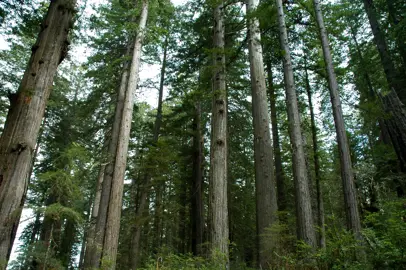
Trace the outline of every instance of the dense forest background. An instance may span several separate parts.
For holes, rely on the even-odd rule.
[[[192,0],[175,3],[165,0],[0,0],[0,239],[0,269],[328,269],[406,269],[406,259],[406,2],[402,0],[272,0]]]

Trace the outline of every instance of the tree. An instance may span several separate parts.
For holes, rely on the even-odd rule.
[[[286,98],[286,102],[288,114],[290,142],[292,146],[292,161],[295,193],[297,226],[297,233],[298,239],[303,241],[312,247],[316,247],[316,241],[311,204],[308,175],[306,165],[302,136],[302,132],[300,126],[300,118],[298,109],[297,98],[295,90],[295,86],[293,70],[291,59],[287,33],[282,2],[281,0],[276,0],[276,5],[278,17],[278,22],[281,47],[283,51],[283,58],[284,74]]]
[[[272,136],[274,152],[275,166],[275,175],[277,186],[277,205],[279,211],[285,211],[287,202],[286,201],[285,178],[285,174],[283,169],[282,162],[280,144],[280,139],[277,110],[276,103],[276,98],[275,87],[273,81],[273,77],[271,60],[267,63],[268,84],[271,113]]]
[[[0,141],[0,175],[1,180],[0,191],[0,261],[4,266],[10,255],[11,245],[14,239],[26,193],[28,176],[32,162],[33,154],[38,134],[48,98],[52,89],[52,83],[57,67],[67,55],[69,43],[68,36],[69,31],[72,26],[72,20],[75,10],[76,1],[59,0],[52,1],[42,24],[42,28],[35,44],[32,48],[32,54],[17,94],[10,94],[10,107],[5,126]]]
[[[338,89],[338,85],[335,73],[326,29],[325,28],[320,5],[319,0],[313,0],[314,7],[316,16],[316,20],[320,33],[325,64],[328,77],[329,87],[337,138],[341,168],[341,175],[343,186],[344,198],[347,220],[347,228],[353,231],[357,238],[361,239],[361,226],[356,192],[349,146],[345,128],[339,93]]]
[[[389,135],[399,160],[402,171],[405,171],[406,157],[406,137],[404,136],[406,129],[406,112],[403,105],[406,100],[405,93],[406,93],[402,75],[396,68],[388,49],[387,43],[378,21],[373,0],[363,0],[364,7],[369,20],[373,35],[375,44],[377,47],[386,78],[389,88],[388,93],[382,95],[382,101],[385,110],[390,116],[387,122]]]
[[[322,194],[321,180],[320,164],[319,155],[319,147],[317,135],[317,129],[313,104],[312,93],[307,67],[307,62],[305,62],[305,81],[310,115],[311,127],[312,138],[313,150],[313,158],[315,175],[316,185],[316,190],[317,212],[317,224],[320,230],[318,242],[320,248],[326,248],[325,223],[324,210],[323,193]]]
[[[254,132],[255,177],[256,183],[257,230],[259,246],[259,265],[261,268],[266,267],[270,263],[275,243],[268,243],[276,240],[271,237],[266,237],[267,231],[277,220],[277,206],[276,189],[274,175],[274,171],[273,152],[269,129],[270,123],[266,91],[265,74],[264,69],[259,22],[256,17],[248,18],[248,44],[250,64],[252,99],[252,109]],[[259,1],[253,0],[249,0],[246,7],[248,16],[253,16],[252,12],[257,8]]]
[[[103,244],[102,267],[106,267],[111,269],[115,269],[116,258],[117,254],[118,237],[120,226],[120,221],[122,202],[124,179],[127,162],[128,147],[133,109],[134,103],[133,105],[134,92],[137,87],[137,84],[139,76],[139,70],[142,44],[145,33],[146,24],[148,15],[148,0],[142,1],[142,6],[138,29],[134,44],[134,49],[132,59],[123,107],[123,112],[120,121],[120,128],[116,154],[114,162],[114,171],[112,181],[106,224],[106,230]]]
[[[222,267],[228,269],[229,252],[228,245],[229,230],[228,226],[227,191],[227,97],[226,92],[225,69],[224,37],[225,33],[224,24],[224,4],[220,1],[214,8],[213,61],[213,91],[211,135],[210,160],[210,215],[212,256],[216,257],[216,254],[220,253],[221,259],[225,261]]]

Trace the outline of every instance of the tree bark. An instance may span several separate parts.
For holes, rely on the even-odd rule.
[[[295,192],[297,227],[297,231],[298,239],[303,241],[312,247],[316,247],[316,242],[315,231],[313,223],[313,215],[312,211],[308,177],[301,131],[299,113],[292,66],[286,26],[285,23],[283,7],[281,0],[276,0],[280,37],[280,41],[283,52],[284,76],[285,82],[286,100],[288,115],[290,140],[291,140],[293,159],[293,171]]]
[[[107,218],[107,214],[113,175],[118,142],[121,119],[123,111],[126,88],[128,83],[130,63],[127,60],[124,64],[121,80],[116,99],[116,105],[112,128],[111,131],[107,154],[107,163],[104,167],[103,175],[101,175],[102,171],[99,172],[99,177],[103,177],[102,179],[98,179],[102,181],[101,189],[101,193],[97,209],[93,209],[98,212],[92,213],[92,216],[96,215],[95,227],[94,232],[89,233],[89,238],[86,249],[84,261],[84,265],[85,269],[99,267],[106,224]],[[130,41],[125,56],[129,56],[134,48]],[[96,201],[97,197],[96,195],[94,204],[96,207]]]
[[[382,31],[377,18],[376,11],[373,0],[363,0],[365,10],[369,20],[370,24],[374,37],[374,41],[377,47],[381,60],[389,87],[396,92],[403,105],[406,101],[406,88],[403,77],[400,73],[396,68],[389,51],[385,38],[384,34]]]
[[[228,221],[227,194],[227,99],[225,73],[225,65],[224,40],[225,36],[224,19],[224,5],[221,1],[214,9],[214,34],[213,38],[214,44],[214,52],[213,54],[214,66],[212,83],[213,89],[211,138],[210,175],[210,200],[211,210],[210,214],[211,234],[211,249],[213,257],[217,257],[219,253],[224,257],[224,268],[228,269],[229,252],[228,243],[229,234]]]
[[[0,141],[0,268],[5,268],[10,255],[12,244],[14,240],[13,229],[18,226],[22,208],[25,199],[25,195],[32,160],[41,122],[52,87],[53,79],[58,66],[67,54],[69,42],[67,38],[72,22],[76,0],[56,0],[51,2],[36,42],[32,49],[32,54],[17,93],[10,95],[10,107],[3,132]]]
[[[146,27],[146,23],[148,15],[148,0],[143,0],[138,29],[135,41],[131,67],[124,101],[123,112],[121,117],[118,143],[114,166],[114,171],[111,184],[110,198],[108,208],[104,241],[103,244],[102,267],[106,269],[115,269],[116,262],[121,213],[124,179],[127,161],[128,148],[134,104],[133,105],[134,93],[138,84],[140,60],[142,51],[141,49]]]
[[[150,190],[151,176],[149,172],[145,172],[143,178],[143,184],[139,186],[140,190],[139,201],[138,207],[135,214],[136,223],[132,232],[133,237],[131,243],[132,251],[133,249],[131,260],[130,258],[131,269],[133,270],[137,269],[139,265],[139,261],[141,246],[141,235],[143,226],[142,221],[148,206],[148,194]],[[169,43],[169,35],[165,39],[164,47],[164,51],[161,69],[159,91],[158,96],[158,100],[157,113],[155,118],[154,129],[152,138],[151,145],[156,145],[158,141],[161,130],[162,118],[163,97],[164,89],[165,76],[167,61],[167,55]],[[156,220],[155,226],[156,230],[156,235],[160,234],[161,221]],[[159,201],[163,200],[160,197]],[[155,218],[159,218],[157,215]],[[160,206],[157,208],[161,208]]]
[[[404,103],[406,99],[406,89],[399,73],[396,69],[388,50],[384,34],[381,30],[376,14],[373,0],[364,0],[364,7],[370,23],[374,37],[374,41],[377,47],[381,60],[389,87],[389,93],[385,95],[380,96],[382,100],[385,111],[390,115],[389,119],[386,119],[385,123],[400,164],[401,170],[406,171],[406,123]]]
[[[269,127],[270,123],[267,100],[263,58],[259,25],[259,20],[255,18],[248,19],[248,32],[249,36],[248,43],[250,66],[252,97],[252,111],[254,131],[254,153],[255,169],[256,191],[256,214],[259,260],[259,268],[267,268],[271,262],[276,242],[274,237],[270,236],[266,229],[269,229],[277,220],[277,202],[274,172],[273,152]],[[247,0],[247,15],[255,11],[259,4],[259,0]]]
[[[313,149],[313,158],[315,174],[316,186],[317,213],[317,220],[319,229],[319,233],[318,244],[319,248],[326,248],[325,229],[324,207],[322,191],[320,169],[319,154],[317,136],[317,126],[316,126],[314,110],[312,98],[312,93],[308,73],[307,67],[307,63],[305,63],[305,70],[306,90],[308,98],[309,107],[311,122],[311,126]]]
[[[339,93],[337,80],[335,74],[331,52],[329,47],[329,43],[326,28],[325,28],[320,5],[319,0],[313,0],[316,17],[316,21],[319,29],[323,52],[326,69],[327,74],[334,119],[338,145],[341,168],[341,175],[343,187],[345,209],[347,220],[347,228],[355,233],[357,239],[361,239],[361,225],[358,206],[356,190],[354,180],[350,150],[345,128]]]
[[[204,143],[202,134],[201,123],[201,104],[199,100],[195,106],[195,116],[193,122],[193,127],[194,131],[193,138],[193,173],[192,177],[191,200],[191,214],[192,236],[192,253],[197,256],[202,255],[203,233],[204,227],[203,204],[203,171],[204,167],[203,163],[204,159]]]
[[[285,177],[282,164],[281,151],[280,145],[279,130],[277,113],[276,102],[276,95],[274,86],[273,81],[272,66],[269,60],[267,65],[268,73],[268,84],[270,104],[271,112],[271,116],[272,134],[274,154],[275,166],[275,171],[277,191],[277,202],[278,210],[282,211],[286,210],[286,204]]]

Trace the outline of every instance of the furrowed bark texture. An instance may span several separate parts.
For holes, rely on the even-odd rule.
[[[284,78],[285,82],[286,100],[288,114],[289,128],[289,132],[292,149],[293,161],[293,169],[295,194],[297,225],[297,231],[298,239],[303,241],[312,247],[316,246],[315,230],[313,224],[313,215],[312,211],[307,169],[301,132],[299,111],[296,93],[292,66],[289,46],[282,2],[281,0],[276,0],[280,37],[280,41],[283,52]]]
[[[228,245],[229,229],[228,224],[227,191],[227,100],[225,74],[225,69],[224,38],[225,33],[224,24],[224,6],[222,2],[214,8],[214,34],[213,39],[214,43],[213,54],[214,61],[213,82],[212,122],[211,141],[210,174],[210,203],[211,211],[210,215],[211,235],[211,247],[213,256],[220,252],[225,261],[224,267],[228,269],[228,258],[229,252]]]
[[[102,252],[102,248],[106,225],[108,206],[109,206],[110,194],[111,188],[118,142],[120,126],[124,103],[126,89],[128,83],[130,63],[126,61],[123,67],[123,71],[119,88],[117,93],[115,113],[114,116],[107,153],[107,160],[102,177],[101,192],[96,214],[95,228],[91,235],[89,235],[89,240],[87,244],[84,261],[85,269],[90,268],[95,268],[99,267]],[[130,56],[133,48],[133,44],[129,44],[127,48],[126,56]],[[96,205],[97,196],[96,195],[94,205]]]
[[[142,7],[137,34],[135,40],[134,48],[130,72],[124,102],[123,111],[120,124],[119,139],[118,138],[117,150],[115,158],[114,170],[111,187],[109,205],[107,215],[105,234],[103,245],[102,266],[105,269],[115,269],[116,262],[121,213],[124,179],[127,161],[128,148],[134,104],[133,105],[134,94],[136,89],[139,76],[139,70],[142,44],[145,33],[147,17],[148,17],[148,0],[142,2]]]
[[[316,186],[317,215],[317,223],[319,232],[318,245],[319,248],[326,248],[325,232],[325,228],[324,207],[322,190],[321,185],[320,165],[319,158],[318,149],[317,132],[317,128],[315,120],[314,108],[312,98],[312,93],[308,73],[307,66],[305,66],[305,70],[306,90],[308,98],[309,107],[311,122],[311,126],[313,149],[313,158],[315,174]]]
[[[267,65],[268,73],[268,85],[270,102],[271,114],[272,136],[274,153],[275,167],[275,171],[277,190],[277,205],[279,211],[284,211],[286,208],[286,202],[285,179],[285,175],[283,169],[281,155],[279,132],[277,112],[276,105],[276,95],[274,86],[273,81],[272,66],[269,61]]]
[[[356,190],[354,180],[350,150],[345,128],[342,110],[337,81],[334,69],[326,28],[325,28],[320,5],[319,0],[313,0],[316,17],[316,21],[319,29],[327,75],[328,75],[328,82],[330,93],[330,97],[332,105],[334,120],[337,137],[341,169],[341,175],[343,187],[345,209],[347,220],[347,228],[353,231],[359,240],[361,237],[361,225],[358,206]]]
[[[13,231],[18,225],[25,197],[30,169],[36,143],[47,101],[51,92],[53,80],[57,68],[68,52],[68,34],[71,27],[76,1],[72,0],[55,0],[50,3],[48,11],[42,23],[40,32],[36,42],[32,49],[32,54],[17,93],[10,95],[10,107],[3,132],[0,141],[0,269],[4,268],[9,257],[14,237]]]
[[[273,152],[269,127],[270,123],[267,100],[263,58],[259,22],[257,18],[251,18],[248,22],[248,35],[249,33],[248,43],[250,66],[252,97],[252,111],[254,131],[254,151],[255,169],[256,191],[256,214],[259,260],[259,264],[260,268],[267,268],[271,262],[276,242],[274,237],[270,236],[266,229],[271,227],[277,220],[277,203],[274,172]],[[247,0],[247,14],[256,10],[260,0]]]

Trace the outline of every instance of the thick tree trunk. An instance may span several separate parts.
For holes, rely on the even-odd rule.
[[[389,87],[396,92],[400,100],[404,103],[406,102],[406,86],[404,83],[404,78],[396,68],[389,51],[385,38],[384,33],[382,31],[377,18],[376,11],[373,0],[363,0],[365,10],[369,20],[370,24],[374,37],[374,41],[377,47],[381,60]]]
[[[229,236],[227,198],[227,104],[227,100],[225,74],[225,66],[224,39],[225,35],[224,20],[224,6],[222,2],[214,8],[214,49],[213,58],[214,62],[213,81],[212,124],[211,130],[210,165],[210,202],[211,246],[212,256],[218,256],[219,252],[223,256],[225,261],[224,268],[228,269],[228,258],[229,254],[228,241]]]
[[[269,229],[277,220],[277,201],[274,174],[274,169],[273,152],[270,133],[270,119],[269,119],[264,69],[259,22],[257,18],[251,18],[248,22],[249,35],[248,44],[250,65],[252,98],[252,111],[254,131],[254,151],[255,169],[256,191],[256,209],[257,233],[259,250],[259,268],[267,268],[271,262],[276,242],[274,236],[270,236],[266,229]],[[259,4],[259,0],[247,0],[247,14],[255,11]]]
[[[127,162],[128,146],[130,134],[133,110],[134,106],[133,102],[135,89],[136,91],[139,75],[139,70],[142,44],[145,33],[147,17],[148,17],[148,0],[143,0],[138,29],[135,41],[131,67],[124,102],[123,111],[120,123],[120,129],[116,155],[115,158],[114,171],[111,185],[110,198],[108,206],[105,234],[103,245],[102,267],[106,269],[115,269],[116,262],[121,213],[124,179]]]
[[[86,245],[86,249],[84,261],[84,265],[85,269],[99,267],[102,251],[102,247],[105,231],[107,216],[108,206],[110,198],[110,194],[115,163],[115,158],[117,150],[120,126],[124,103],[126,89],[128,83],[130,63],[127,60],[124,64],[121,80],[116,99],[116,107],[110,137],[107,154],[107,162],[104,166],[104,172],[100,171],[98,178],[98,183],[101,179],[101,193],[99,199],[96,192],[94,205],[97,209],[93,208],[92,217],[96,217],[94,231],[89,233],[89,239]],[[133,49],[133,44],[130,42],[127,48],[126,55],[124,56],[130,56]],[[100,201],[96,204],[96,199]]]
[[[283,170],[280,143],[278,121],[276,105],[276,95],[274,86],[273,81],[272,66],[269,60],[267,65],[268,73],[268,84],[270,104],[271,112],[271,116],[272,134],[274,154],[275,166],[275,171],[277,191],[277,200],[278,210],[282,211],[286,210],[286,202],[285,179],[285,175]]]
[[[339,93],[338,86],[333,64],[332,56],[330,51],[328,38],[323,19],[319,0],[313,0],[316,17],[316,21],[319,29],[327,75],[328,75],[328,81],[335,125],[336,130],[339,153],[341,168],[341,175],[343,187],[345,208],[347,220],[347,228],[355,233],[357,239],[361,239],[361,225],[358,206],[356,190],[354,180],[350,150],[345,128]]]
[[[311,122],[311,126],[313,149],[313,158],[315,174],[316,186],[317,213],[317,221],[319,229],[319,233],[318,244],[319,248],[326,248],[325,230],[324,207],[322,191],[321,185],[320,164],[319,159],[317,135],[317,126],[316,126],[314,110],[312,99],[312,93],[308,73],[307,66],[306,62],[305,71],[306,88],[308,99],[309,107]]]
[[[194,134],[193,135],[193,173],[192,177],[191,200],[191,214],[192,236],[192,252],[194,255],[201,256],[202,255],[203,233],[204,227],[203,204],[203,171],[204,167],[203,163],[204,159],[204,143],[202,134],[201,123],[201,105],[199,100],[195,106],[195,115],[193,123]]]
[[[67,38],[72,22],[76,1],[72,0],[56,0],[51,2],[36,42],[32,49],[32,54],[25,72],[17,94],[10,94],[10,107],[3,132],[0,141],[0,269],[4,268],[10,255],[12,244],[14,240],[13,229],[18,226],[27,187],[29,174],[35,146],[45,109],[52,87],[53,80],[57,67],[67,54],[69,42]]]
[[[298,239],[303,241],[312,247],[316,247],[316,240],[315,231],[313,223],[313,215],[312,211],[307,169],[306,166],[305,156],[301,132],[299,113],[292,66],[289,46],[282,2],[281,0],[276,0],[276,4],[278,13],[278,17],[280,37],[280,41],[283,52],[284,76],[285,82],[286,100],[288,115],[290,140],[291,140],[293,159],[293,169],[295,192],[296,207],[297,227],[297,231]]]
[[[401,170],[406,171],[406,128],[405,124],[406,120],[405,116],[406,116],[404,104],[406,100],[406,86],[402,83],[403,79],[396,69],[388,50],[384,34],[381,30],[377,17],[375,8],[372,0],[364,0],[364,5],[372,30],[374,36],[374,40],[377,47],[390,89],[389,93],[381,97],[385,111],[390,115],[390,119],[386,119],[385,123],[400,164]]]

